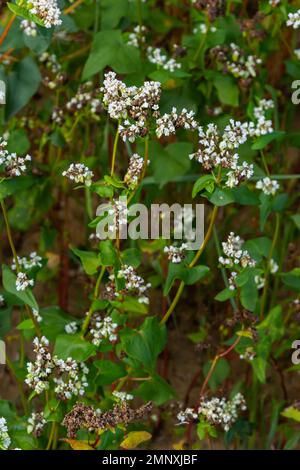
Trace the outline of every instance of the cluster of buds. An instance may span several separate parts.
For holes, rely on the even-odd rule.
[[[82,111],[80,110],[86,109],[93,115],[99,114],[101,112],[102,108],[101,100],[98,97],[100,90],[97,88],[93,88],[93,83],[89,81],[80,86],[76,93],[74,97],[73,97],[67,102],[66,107],[67,110],[73,112]]]
[[[170,245],[172,246],[166,246],[164,249],[164,253],[166,253],[168,257],[168,258],[171,262],[176,264],[181,262],[185,257],[185,252],[188,246],[185,242],[180,246],[176,246]]]
[[[228,46],[217,46],[211,50],[211,54],[216,58],[218,62],[222,64],[223,72],[232,74],[235,78],[240,79],[244,85],[248,85],[252,79],[256,77],[257,73],[257,67],[262,63],[261,59],[260,59],[255,56],[251,55],[247,56],[241,48],[234,43],[232,43]]]
[[[12,270],[16,270],[18,265],[19,268],[22,268],[27,271],[32,269],[35,268],[41,268],[42,266],[42,259],[36,252],[32,252],[28,257],[21,257],[17,256],[17,264],[16,264],[16,260],[14,260],[11,266]]]
[[[131,266],[125,265],[124,264],[123,269],[119,270],[118,274],[118,278],[121,278],[125,280],[125,291],[128,293],[132,293],[138,297],[138,302],[148,304],[149,300],[145,294],[147,290],[151,287],[151,283],[146,283],[144,279],[136,273],[135,269]]]
[[[36,437],[40,437],[46,424],[46,421],[43,413],[37,413],[33,412],[27,421],[27,432],[28,434],[32,434]]]
[[[278,190],[279,190],[280,186],[277,180],[272,180],[268,177],[266,177],[261,180],[257,181],[256,186],[256,188],[262,190],[262,191],[264,194],[274,196]]]
[[[134,29],[132,33],[130,33],[128,39],[127,44],[135,47],[139,47],[141,44],[145,44],[146,40],[145,34],[147,30],[148,29],[144,26],[137,25]]]
[[[226,10],[226,0],[192,0],[192,3],[194,7],[198,10],[206,10],[210,21],[211,22],[215,21],[216,18],[225,14]]]
[[[92,171],[87,167],[83,164],[79,163],[71,163],[68,169],[62,173],[62,175],[68,178],[76,183],[83,183],[87,186],[91,186],[93,176],[94,176]]]
[[[165,114],[161,117],[157,119],[156,124],[156,133],[158,138],[165,136],[167,137],[171,135],[175,134],[177,129],[182,128],[186,130],[194,130],[198,127],[198,123],[195,119],[195,114],[192,110],[188,111],[187,109],[183,108],[180,114],[174,106],[170,114]]]
[[[83,396],[88,385],[86,377],[89,371],[84,363],[78,363],[70,357],[64,361],[56,356],[52,356],[49,349],[49,341],[44,336],[40,339],[36,337],[33,342],[34,346],[35,359],[35,363],[29,362],[27,365],[27,374],[25,382],[28,386],[34,390],[36,394],[40,394],[49,389],[51,378],[55,385],[54,391],[61,400],[67,400],[75,396]]]
[[[61,15],[61,11],[59,8],[56,0],[28,0],[29,8],[29,12],[39,17],[43,22],[46,28],[50,28],[54,26],[58,26],[62,24]]]
[[[181,68],[181,64],[174,59],[175,58],[170,58],[165,54],[161,48],[158,48],[149,46],[147,49],[147,57],[149,61],[153,64],[157,65],[158,67],[170,72],[174,72],[176,70]]]
[[[249,135],[249,127],[248,123],[242,123],[238,121],[230,120],[230,124],[227,125],[223,133],[219,132],[218,127],[214,124],[209,124],[206,130],[199,126],[199,141],[200,147],[196,153],[190,155],[191,159],[195,158],[198,162],[202,164],[204,169],[209,171],[216,167],[220,166],[230,170],[227,175],[227,179],[226,185],[230,187],[236,186],[242,181],[251,178],[253,174],[253,166],[243,162],[242,165],[238,165],[239,160],[239,156],[236,152],[240,145],[246,142]]]
[[[112,394],[114,398],[117,402],[127,402],[133,400],[134,396],[125,392],[119,391],[114,391]]]
[[[20,26],[21,30],[23,31],[25,35],[33,37],[36,37],[37,35],[37,28],[36,24],[32,21],[30,21],[25,19],[21,21]]]
[[[228,432],[231,426],[235,423],[238,418],[239,411],[245,411],[247,408],[245,400],[242,394],[238,393],[232,400],[228,400],[224,397],[220,399],[220,398],[215,397],[209,400],[202,400],[198,409],[198,413],[200,417],[204,417],[208,422],[214,425],[218,425],[222,427],[226,433]]]
[[[34,285],[34,280],[29,278],[26,273],[22,272],[20,272],[17,274],[16,283],[16,290],[19,291],[24,291],[29,287],[33,287]]]
[[[92,343],[98,347],[104,340],[108,340],[110,342],[117,342],[117,332],[118,324],[114,322],[110,316],[107,316],[103,318],[97,314],[92,319],[90,333],[92,337]]]
[[[274,108],[274,102],[271,100],[262,99],[259,103],[254,109],[254,115],[256,123],[249,122],[249,131],[251,136],[259,137],[274,132],[272,121],[266,118],[266,112]]]
[[[115,72],[110,72],[106,74],[101,91],[103,94],[103,103],[108,112],[109,116],[113,119],[117,119],[120,123],[119,127],[120,135],[124,141],[128,140],[134,142],[137,137],[143,137],[147,135],[148,131],[148,121],[153,117],[155,118],[159,116],[159,104],[161,92],[161,86],[159,82],[145,82],[140,88],[133,86],[128,88],[122,81],[117,79]]]
[[[135,188],[139,181],[144,165],[144,159],[137,154],[133,154],[130,158],[129,165],[127,172],[124,178],[125,183],[132,189]]]
[[[298,29],[300,26],[300,9],[294,13],[289,13],[288,15],[287,26],[290,26],[294,28],[294,29]]]
[[[39,58],[39,60],[44,66],[46,70],[46,74],[43,78],[43,82],[45,86],[52,90],[56,88],[63,83],[64,79],[64,75],[61,71],[61,66],[58,62],[55,54],[51,54],[45,51]]]
[[[20,176],[27,170],[26,163],[31,161],[31,155],[26,155],[25,157],[17,156],[16,153],[10,153],[7,149],[7,141],[0,137],[0,166],[3,165],[5,166],[5,170],[8,176],[14,177],[16,176]]]
[[[222,257],[224,256],[219,257],[219,261],[222,265],[226,266],[231,267],[235,265],[240,265],[244,268],[249,266],[250,267],[254,267],[257,263],[250,256],[247,250],[243,250],[242,246],[244,242],[238,235],[236,236],[232,231],[228,237],[226,242],[222,242],[223,251],[227,258]]]
[[[1,417],[0,420],[0,450],[7,450],[9,447],[11,443],[11,440],[8,433],[8,429],[6,419],[3,417]]]
[[[204,399],[201,401],[198,409],[187,408],[185,411],[181,411],[177,416],[179,424],[187,424],[198,419],[204,419],[211,424],[222,427],[225,432],[228,432],[237,419],[240,411],[245,411],[247,408],[245,400],[241,393],[237,393],[232,400],[228,400],[224,397],[220,398],[214,397],[210,399]]]
[[[75,334],[77,332],[78,328],[78,326],[76,322],[74,321],[72,322],[71,322],[67,324],[66,324],[64,328],[66,333],[69,334]]]

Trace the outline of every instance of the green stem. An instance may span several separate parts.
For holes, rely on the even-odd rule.
[[[93,296],[93,300],[95,300],[98,298],[99,294],[100,287],[101,283],[105,270],[105,266],[102,266],[101,270],[97,279],[95,287]],[[93,314],[92,303],[82,326],[82,335],[84,336],[89,326],[90,321]]]
[[[260,316],[260,317],[262,321],[264,317],[264,313],[266,302],[269,286],[270,263],[272,259],[275,248],[278,240],[280,228],[280,214],[276,213],[276,222],[274,234],[272,243],[268,257],[267,262],[267,264],[265,276],[265,283],[263,291],[261,303]]]
[[[113,150],[112,160],[111,167],[111,176],[113,176],[115,168],[116,155],[117,151],[118,144],[119,138],[119,125],[118,123],[118,128],[115,136]]]

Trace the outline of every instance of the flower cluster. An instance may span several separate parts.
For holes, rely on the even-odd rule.
[[[136,186],[138,182],[143,169],[144,163],[144,159],[137,154],[133,154],[130,158],[129,165],[127,172],[124,178],[125,183],[132,189]]]
[[[245,400],[242,394],[238,393],[232,400],[228,400],[224,397],[220,399],[220,398],[215,397],[209,400],[202,400],[198,409],[198,415],[206,418],[208,422],[215,425],[219,425],[223,428],[226,433],[235,422],[238,418],[239,411],[243,411],[247,409]]]
[[[170,72],[174,72],[176,69],[180,69],[182,65],[173,58],[170,58],[159,48],[149,46],[147,49],[147,57],[149,61],[150,62]]]
[[[19,176],[26,171],[26,162],[31,161],[31,156],[27,155],[25,157],[17,156],[16,153],[11,153],[6,149],[7,145],[7,141],[0,137],[0,165],[5,165],[5,170],[8,175],[12,177]]]
[[[215,167],[219,166],[231,170],[227,175],[228,179],[226,184],[230,187],[238,185],[242,180],[249,179],[253,174],[253,166],[244,162],[238,166],[239,156],[236,151],[240,145],[246,142],[249,135],[249,123],[242,123],[238,121],[230,120],[230,124],[226,126],[225,131],[221,134],[215,124],[209,124],[206,130],[199,126],[199,141],[200,147],[196,153],[190,155],[191,159],[195,158],[198,162],[202,164],[205,170],[211,170]]]
[[[280,186],[277,180],[272,180],[268,177],[266,177],[261,180],[259,180],[256,184],[256,188],[262,190],[263,193],[267,195],[271,195],[274,196],[278,190],[279,190]]]
[[[61,66],[58,62],[55,54],[51,54],[45,51],[39,58],[39,60],[44,66],[46,70],[46,74],[43,78],[43,82],[45,86],[52,90],[54,89],[62,83],[64,79],[64,75],[61,71]]]
[[[21,257],[17,256],[17,260],[18,264],[19,267],[24,269],[25,271],[30,270],[34,268],[41,268],[42,266],[42,258],[35,252],[31,252],[33,253],[30,253],[29,257]],[[15,259],[10,267],[14,270],[18,269],[17,268]]]
[[[294,13],[289,13],[288,15],[287,26],[291,26],[295,29],[298,29],[300,26],[300,9]]]
[[[25,19],[21,21],[20,26],[21,30],[23,31],[25,35],[33,37],[36,37],[37,33],[37,28],[36,24],[32,21],[30,21]]]
[[[219,261],[222,265],[230,267],[234,265],[240,265],[244,268],[248,266],[250,267],[254,267],[256,263],[250,256],[247,250],[243,250],[242,246],[244,242],[238,235],[236,236],[232,231],[228,237],[226,242],[222,242],[223,253],[228,257],[224,258],[223,256],[219,257]]]
[[[82,363],[78,363],[70,357],[64,361],[56,356],[52,356],[49,349],[49,341],[44,336],[40,339],[36,337],[33,342],[34,346],[34,350],[36,358],[34,363],[30,362],[27,365],[27,374],[25,382],[28,386],[34,390],[37,395],[49,389],[51,377],[55,385],[54,391],[61,400],[67,400],[75,396],[83,396],[88,385],[86,377],[89,371],[87,367]]]
[[[199,10],[206,10],[207,13],[209,18],[210,22],[212,22],[219,16],[224,15],[226,6],[226,2],[223,0],[192,0],[192,3],[195,8]]]
[[[3,295],[1,293],[0,296],[0,307],[1,307],[5,304],[5,300]]]
[[[76,183],[83,183],[87,186],[91,186],[93,176],[94,176],[92,171],[87,167],[83,164],[79,163],[71,163],[68,169],[62,173],[62,175],[68,178]]]
[[[168,259],[173,263],[179,263],[183,260],[185,256],[185,252],[187,248],[187,244],[185,243],[184,243],[180,246],[176,246],[170,245],[172,246],[167,246],[164,248],[164,252],[167,253]]]
[[[274,108],[274,102],[271,100],[261,99],[257,107],[254,108],[254,116],[256,120],[256,124],[252,123],[249,124],[249,131],[251,136],[259,137],[273,132],[273,125],[271,120],[267,119],[265,113],[269,110]]]
[[[159,82],[146,82],[139,88],[134,86],[128,87],[121,81],[117,79],[115,72],[110,72],[106,74],[101,91],[103,94],[103,103],[107,110],[109,115],[112,119],[116,119],[120,121],[119,129],[121,137],[124,141],[128,140],[133,143],[138,136],[143,137],[148,134],[148,120],[152,117],[159,117],[159,104],[161,92],[161,86]]]
[[[112,394],[114,398],[115,398],[117,402],[127,402],[133,400],[134,396],[125,392],[118,391],[114,391]]]
[[[7,423],[5,418],[1,416],[0,421],[0,449],[5,450],[7,450],[9,447],[11,443],[11,440],[8,433]]]
[[[262,63],[261,59],[253,55],[246,56],[243,50],[233,42],[228,46],[217,46],[213,48],[211,52],[222,65],[224,73],[230,73],[236,78],[248,81],[256,77],[257,73],[257,67]]]
[[[195,114],[192,110],[188,111],[187,109],[183,108],[180,114],[174,106],[170,114],[165,114],[161,117],[157,119],[156,124],[156,133],[159,138],[163,136],[167,137],[174,134],[178,128],[182,128],[186,130],[195,130],[198,126],[197,122],[195,119]]]
[[[32,309],[32,313],[35,318],[35,320],[38,322],[36,323],[41,323],[42,319],[42,318],[38,310],[36,309]]]
[[[76,112],[81,110],[86,109],[93,115],[95,115],[101,112],[102,108],[101,100],[98,97],[100,90],[96,87],[95,89],[92,82],[88,81],[80,86],[77,91],[75,95],[67,102],[66,107],[66,111]]]
[[[145,293],[152,285],[150,283],[146,283],[144,279],[136,273],[135,269],[131,266],[125,265],[124,264],[123,269],[119,270],[118,274],[118,278],[123,278],[125,281],[125,288],[128,293],[132,293],[138,296],[138,302],[143,303],[149,304],[149,300]]]
[[[145,44],[146,40],[145,34],[147,30],[148,29],[144,26],[137,25],[134,29],[132,33],[130,33],[128,39],[127,44],[135,47],[139,47],[141,43],[142,44]]]
[[[29,0],[28,2],[30,6],[30,13],[37,15],[43,22],[46,28],[50,28],[53,26],[57,26],[62,23],[61,16],[61,12],[57,4],[57,0]]]
[[[64,327],[66,333],[69,334],[75,334],[77,332],[78,328],[78,326],[76,322],[74,321],[72,322],[71,322],[65,325],[65,329]]]
[[[67,400],[72,398],[72,396],[82,396],[85,394],[85,390],[88,386],[87,377],[89,370],[83,362],[77,363],[73,358],[67,358],[65,361],[54,356],[53,359],[57,374],[57,377],[52,378],[55,384],[54,391],[61,400]]]
[[[16,283],[16,290],[19,291],[23,291],[27,289],[27,288],[31,286],[32,288],[34,285],[34,281],[28,277],[26,273],[22,272],[20,272],[17,274]]]
[[[90,329],[90,333],[92,336],[92,343],[98,347],[104,339],[108,340],[109,342],[113,342],[117,341],[117,330],[118,326],[117,323],[114,323],[111,317],[107,316],[103,318],[99,315],[96,315],[92,320],[92,326],[94,326]]]
[[[204,23],[201,23],[196,26],[195,26],[193,30],[193,34],[199,34],[197,33],[204,34],[208,34],[206,33],[211,32],[213,33],[217,31],[216,27],[212,26],[209,27],[208,25]]]
[[[46,424],[46,421],[43,413],[36,413],[34,411],[28,419],[27,423],[27,432],[28,434],[32,434],[36,437],[40,437]]]
[[[178,424],[183,425],[183,424],[187,424],[192,421],[196,420],[198,418],[198,414],[196,413],[195,413],[194,409],[190,408],[186,408],[185,410],[180,412],[177,414]]]

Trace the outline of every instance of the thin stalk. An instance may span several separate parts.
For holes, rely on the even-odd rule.
[[[113,176],[115,168],[116,155],[117,151],[118,144],[120,132],[119,134],[119,124],[118,126],[114,141],[113,152],[111,166],[111,176]]]
[[[95,287],[93,296],[93,300],[96,300],[98,297],[101,283],[105,270],[105,266],[102,266],[101,270],[97,279]],[[87,315],[82,326],[82,336],[84,336],[85,335],[89,325],[92,315],[93,315],[92,304],[91,305]]]
[[[272,243],[267,261],[267,264],[265,276],[265,283],[263,291],[261,303],[260,315],[261,321],[264,317],[264,313],[266,302],[269,286],[270,265],[276,245],[278,240],[280,228],[280,216],[277,212],[276,215],[276,222],[274,234],[273,238]]]
[[[0,46],[1,46],[8,34],[17,16],[15,13],[14,15],[12,15],[0,37]]]

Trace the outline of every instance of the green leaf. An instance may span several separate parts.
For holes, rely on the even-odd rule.
[[[105,241],[101,241],[99,245],[100,251],[101,264],[104,266],[112,266],[116,263],[117,259],[117,255],[115,249],[111,240],[103,240]]]
[[[221,102],[221,103],[235,107],[237,107],[239,103],[239,88],[232,77],[221,74],[216,74],[214,81],[214,85],[217,90],[218,96]]]
[[[137,268],[141,263],[141,251],[135,248],[128,248],[121,253],[121,257],[122,261],[125,265],[129,265],[135,267],[133,268]]]
[[[17,63],[13,69],[12,73],[7,76],[7,104],[5,109],[6,111],[6,119],[8,119],[14,115],[26,105],[38,89],[41,81],[41,76],[37,65],[31,57],[27,57]]]
[[[111,384],[117,380],[127,375],[126,369],[122,363],[117,363],[107,360],[98,360],[94,361],[94,366],[100,371],[97,375],[96,382],[99,385],[106,385]]]
[[[207,266],[201,265],[191,268],[187,267],[182,263],[178,264],[174,263],[169,263],[168,275],[165,283],[164,290],[165,297],[170,291],[175,280],[178,279],[182,280],[186,285],[192,285],[194,284],[203,278],[209,273],[209,269]]]
[[[40,310],[39,312],[42,318],[41,327],[43,333],[50,341],[54,341],[58,335],[65,333],[65,326],[69,323],[76,320],[74,317],[68,315],[62,310],[56,306],[50,306],[52,307],[47,307]]]
[[[176,397],[176,393],[168,383],[161,377],[154,373],[150,380],[145,380],[138,388],[134,390],[134,395],[141,397],[145,401],[152,401],[158,406],[159,406]]]
[[[72,252],[79,258],[82,264],[84,270],[88,275],[92,275],[97,273],[99,266],[101,266],[101,260],[98,254],[94,252],[80,250],[75,248],[71,248]]]
[[[29,306],[34,309],[38,310],[39,308],[34,296],[30,289],[28,288],[23,291],[17,291],[16,286],[16,276],[11,270],[8,266],[4,265],[3,264],[2,269],[3,285],[5,290],[15,296],[19,299],[25,304]]]
[[[156,359],[163,349],[166,342],[166,330],[165,326],[160,325],[156,317],[148,317],[141,326],[139,330],[129,330],[121,332],[121,346],[128,356],[140,362],[146,370],[153,371],[155,367]]]
[[[291,406],[287,408],[280,414],[286,418],[291,419],[295,421],[300,423],[300,410]]]
[[[216,189],[210,197],[209,195],[209,199],[212,204],[219,207],[227,205],[235,201],[232,190],[228,189],[224,189],[216,188]]]
[[[236,293],[235,290],[232,290],[228,288],[225,288],[215,296],[215,300],[222,302],[226,301],[234,297]]]
[[[118,73],[122,74],[138,72],[140,69],[140,57],[138,48],[125,44],[123,40],[121,30],[106,30],[99,32],[95,35],[90,55],[84,67],[83,74],[83,79],[86,79],[101,71],[106,67],[109,66]]]
[[[244,308],[252,312],[255,310],[256,305],[258,298],[258,291],[257,286],[254,279],[253,275],[248,277],[248,279],[246,283],[241,287],[241,302]]]
[[[108,29],[112,29],[118,26],[121,19],[126,16],[128,9],[128,0],[114,0],[113,2],[110,0],[101,0],[101,29],[103,30]]]
[[[34,329],[35,326],[34,325],[33,321],[30,319],[26,319],[17,325],[17,329],[20,330],[27,330]]]
[[[29,188],[33,186],[37,181],[37,179],[31,176],[21,176],[17,178],[7,179],[6,179],[0,182],[0,200],[2,200],[9,196],[10,196],[18,192]]]
[[[44,23],[41,19],[41,18],[34,14],[31,14],[28,9],[25,8],[16,4],[8,2],[7,5],[10,10],[15,14],[30,21],[32,21],[37,24],[44,27]]]
[[[58,356],[61,359],[65,360],[70,357],[77,361],[85,361],[96,353],[96,349],[95,346],[81,338],[80,334],[73,335],[63,334],[58,336],[55,343],[54,354]]]
[[[278,140],[284,137],[286,133],[281,131],[275,131],[275,132],[268,134],[258,138],[252,146],[252,150],[259,150],[263,149],[274,140]]]
[[[297,228],[300,230],[300,214],[296,214],[292,216],[291,217],[291,218],[294,222]]]
[[[149,143],[149,155],[156,157],[151,160],[154,174],[153,175],[155,181],[162,187],[167,183],[177,177],[186,174],[190,167],[190,160],[188,157],[192,150],[192,144],[189,142],[178,142],[170,144],[164,148],[157,142],[154,141]]]
[[[229,376],[230,370],[229,362],[225,359],[221,358],[218,362],[208,383],[212,391],[215,392],[217,389],[226,379]],[[209,370],[211,366],[211,360],[204,365],[203,370],[204,375],[207,376]]]
[[[142,443],[147,441],[151,439],[152,435],[148,432],[144,431],[133,431],[129,433],[121,443],[120,446],[125,449],[134,449],[140,445]]]
[[[197,194],[203,190],[204,189],[209,192],[213,192],[214,188],[215,178],[211,175],[205,175],[201,177],[195,182],[192,192],[192,197],[195,198]]]

